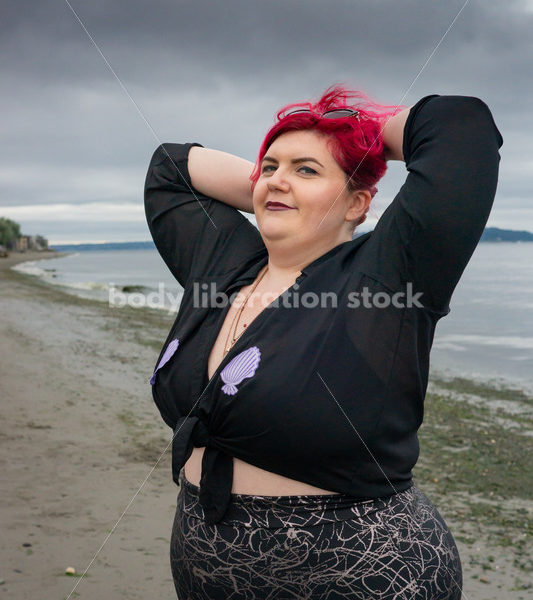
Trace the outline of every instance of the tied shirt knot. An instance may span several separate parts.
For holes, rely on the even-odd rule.
[[[188,416],[179,418],[174,429],[172,445],[172,472],[174,482],[179,486],[179,477],[181,470],[191,455],[194,447],[205,447],[202,462],[202,473],[200,483],[199,500],[204,512],[206,524],[215,524],[221,520],[230,501],[233,476],[233,461],[232,457],[212,445],[212,437],[205,422],[196,416]]]

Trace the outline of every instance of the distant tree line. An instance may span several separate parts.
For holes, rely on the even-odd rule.
[[[21,232],[20,224],[10,219],[4,217],[0,217],[0,246],[4,246],[7,250],[16,250],[20,239],[22,238],[26,238],[26,240],[22,239],[22,241],[29,242],[29,248],[46,249],[48,246],[48,242],[46,238],[40,235],[32,236],[24,236]]]
[[[48,240],[44,237],[40,235],[37,235],[36,238],[36,242],[43,248],[48,248]]]
[[[21,237],[20,225],[12,220],[2,217],[0,217],[0,244],[10,249],[14,248],[16,244],[16,240]]]
[[[511,242],[524,241],[533,242],[533,233],[523,230],[509,230],[492,227],[486,227],[483,233],[480,241],[485,242]]]

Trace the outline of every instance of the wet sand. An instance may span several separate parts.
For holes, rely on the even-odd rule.
[[[0,592],[5,598],[55,600],[67,597],[78,583],[72,598],[175,599],[169,563],[169,542],[178,489],[172,481],[168,445],[172,432],[162,421],[152,399],[148,379],[173,319],[163,311],[110,307],[104,303],[75,298],[34,279],[7,269],[14,262],[59,255],[55,253],[27,253],[0,260],[0,432],[2,480],[0,563]],[[446,444],[433,433],[449,426],[461,428],[461,420],[486,418],[489,436],[505,436],[503,417],[484,411],[491,401],[481,389],[468,389],[467,382],[433,380],[427,411],[428,424],[421,429],[421,459],[415,482],[436,505],[455,535],[463,563],[465,599],[477,600],[533,598],[528,571],[532,558],[526,527],[531,520],[531,479],[526,477],[510,499],[490,494],[489,489],[510,488],[512,471],[493,470],[482,488],[483,475],[474,470],[481,459],[472,432],[468,432],[473,448],[469,456],[473,466],[455,449],[458,474],[474,468],[472,479],[451,476],[445,487],[445,467],[439,463],[451,443],[448,434]],[[467,414],[456,422],[445,411],[459,397]],[[520,453],[527,455],[532,438],[513,430],[521,444]],[[86,578],[65,576],[65,568],[74,567],[79,575],[90,565]],[[530,401],[511,392],[509,401],[528,407]],[[501,453],[510,453],[516,442],[508,449],[501,444]],[[520,456],[509,457],[505,460],[521,462]],[[491,442],[480,438],[480,449]],[[519,426],[526,427],[522,411]]]
[[[158,352],[148,344],[164,339],[163,316],[145,324],[139,313],[84,301],[32,283],[27,276],[4,271],[15,256],[0,262],[4,270],[0,275],[0,364],[2,479],[0,574],[2,596],[20,599],[65,599],[78,582],[73,598],[175,599],[169,563],[169,540],[178,489],[172,481],[168,451],[152,473],[152,467],[169,442],[171,430],[163,424],[152,399],[148,381]],[[149,473],[150,477],[90,567],[86,578],[66,577],[65,569],[70,566],[83,573]],[[35,256],[25,253],[23,259],[44,258],[42,252]]]

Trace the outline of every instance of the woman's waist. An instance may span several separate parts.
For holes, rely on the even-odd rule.
[[[233,472],[232,493],[240,495],[284,496],[295,495],[336,495],[340,493],[318,487],[268,471],[237,458],[233,456]],[[185,475],[189,482],[198,487],[200,483],[203,453],[206,447],[195,447],[185,466]]]
[[[244,527],[278,528],[297,527],[306,527],[347,520],[358,520],[367,524],[382,510],[394,503],[403,504],[410,501],[408,497],[412,492],[413,487],[386,497],[363,499],[345,493],[325,494],[281,495],[231,494],[231,498],[223,518],[217,525],[236,525]],[[178,498],[179,507],[184,513],[205,521],[205,514],[199,498],[200,488],[188,480],[183,469],[180,478],[180,490]]]

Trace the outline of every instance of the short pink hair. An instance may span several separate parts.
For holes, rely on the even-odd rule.
[[[313,130],[330,138],[329,144],[332,155],[347,176],[347,185],[349,190],[368,189],[373,197],[377,192],[376,184],[383,176],[388,168],[384,155],[384,147],[381,131],[388,118],[403,110],[405,106],[392,106],[377,104],[361,91],[349,90],[338,83],[329,87],[317,102],[308,101],[286,105],[276,113],[276,122],[267,133],[261,146],[255,166],[250,178],[252,192],[260,176],[260,164],[268,149],[277,137],[290,131]],[[329,110],[346,108],[359,111],[359,119],[352,117],[340,119],[318,118],[323,113]],[[286,113],[299,108],[307,108],[313,113],[300,113],[286,116]],[[365,213],[356,225],[360,224],[367,218]]]

